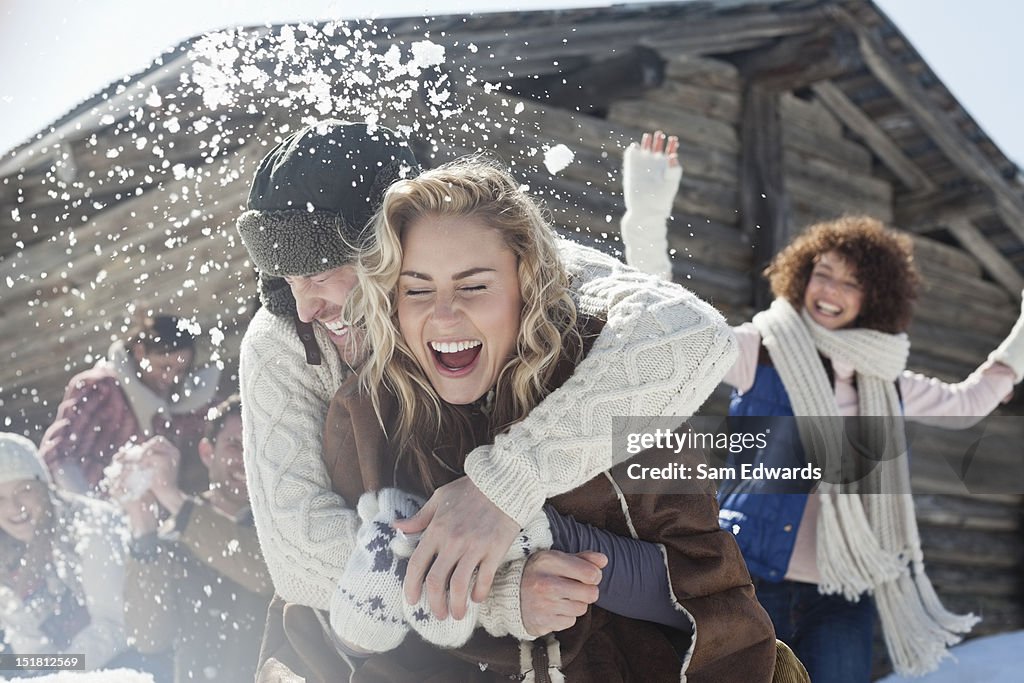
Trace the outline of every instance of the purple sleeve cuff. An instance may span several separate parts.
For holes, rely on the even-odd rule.
[[[669,587],[667,570],[661,549],[658,544],[621,536],[597,527],[579,522],[570,516],[561,514],[546,504],[543,509],[548,517],[553,539],[552,549],[572,554],[585,551],[596,551],[608,556],[608,564],[603,570],[599,589],[600,595],[596,604],[603,609],[621,616],[649,621],[687,631],[691,630],[691,623],[685,612],[677,609]]]

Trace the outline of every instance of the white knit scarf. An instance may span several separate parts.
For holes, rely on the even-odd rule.
[[[817,563],[822,580],[818,589],[825,594],[841,593],[848,600],[856,602],[865,591],[874,593],[890,658],[900,675],[921,675],[935,669],[954,644],[980,620],[972,614],[956,616],[944,608],[925,573],[912,496],[901,405],[895,384],[905,367],[910,345],[905,334],[888,334],[866,329],[827,330],[783,299],[776,299],[768,310],[757,314],[752,320],[787,391],[805,453],[826,467],[819,489],[821,504],[818,520]],[[818,354],[851,365],[856,371],[859,416],[875,416],[858,422],[857,443],[878,463],[867,476],[852,483],[839,483],[844,443],[852,434],[844,434],[833,388]]]

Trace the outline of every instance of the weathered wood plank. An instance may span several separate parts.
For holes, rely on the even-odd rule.
[[[681,139],[730,153],[738,153],[740,146],[736,128],[727,122],[685,111],[661,103],[633,100],[628,100],[615,103],[611,108],[608,117],[611,121],[646,130],[660,129],[670,131]]]
[[[783,164],[783,126],[780,113],[779,93],[749,83],[744,89],[741,128],[742,147],[740,161],[740,219],[743,233],[749,236],[753,249],[752,258],[755,265],[765,263],[792,237],[786,221],[789,202]],[[771,295],[765,282],[756,274],[752,274],[751,283],[755,308],[765,308],[770,301]]]
[[[666,78],[670,80],[676,80],[690,85],[739,94],[741,87],[741,81],[738,69],[730,63],[723,60],[684,54],[675,54],[670,57],[666,66]]]
[[[995,202],[990,193],[983,188],[975,186],[961,189],[953,192],[897,193],[894,198],[894,220],[896,225],[902,229],[918,233],[931,231],[943,225],[945,221],[957,218],[972,220],[985,218],[996,214]]]
[[[914,309],[915,318],[930,322],[941,323],[957,328],[975,330],[983,334],[1004,335],[1010,330],[1019,313],[1010,306],[1001,306],[979,301],[972,297],[957,296],[958,291],[954,288],[945,288],[938,290],[933,287],[923,287]]]
[[[959,249],[919,235],[912,235],[915,260],[920,268],[941,272],[952,270],[970,276],[971,279],[980,280],[982,272],[980,264],[970,255]]]
[[[872,157],[870,151],[858,144],[851,141],[840,138],[823,137],[812,129],[801,127],[788,126],[784,134],[784,143],[786,147],[814,155],[863,173],[870,173],[872,169]]]
[[[839,138],[843,137],[842,123],[818,101],[802,99],[789,92],[781,93],[780,105],[781,117],[787,127],[800,127],[809,129],[824,137]]]
[[[921,350],[937,356],[969,363],[977,364],[993,350],[998,340],[989,335],[980,335],[971,331],[949,327],[918,319],[911,323],[910,332],[916,346]]]
[[[1014,533],[998,532],[982,533],[975,529],[965,530],[944,525],[937,526],[923,523],[919,525],[922,544],[929,562],[940,562],[965,567],[986,567],[1009,569],[1018,566],[1024,559],[1021,543]]]
[[[941,591],[946,595],[989,596],[1013,600],[1019,598],[1021,593],[1018,571],[989,567],[973,567],[966,569],[958,565],[950,565],[936,562],[929,564],[928,575],[937,591]]]
[[[852,203],[878,204],[887,207],[886,213],[891,214],[892,186],[888,182],[871,175],[859,173],[804,152],[788,149],[783,153],[783,166],[788,180],[799,180],[811,185],[816,184],[825,192],[840,198],[846,197]]]
[[[1019,191],[1011,187],[998,168],[972,142],[967,139],[946,113],[933,104],[931,96],[917,80],[907,75],[896,61],[867,30],[859,30],[858,37],[861,53],[868,67],[878,78],[907,109],[945,154],[969,176],[990,187],[996,195],[998,208],[1006,223],[1019,237],[1024,238],[1024,199]]]
[[[872,120],[850,101],[839,87],[827,80],[811,86],[814,93],[847,127],[864,140],[867,145],[879,158],[911,191],[934,191],[935,185]]]
[[[643,99],[673,106],[704,116],[725,121],[734,125],[739,122],[740,104],[740,94],[701,87],[677,81],[668,80],[659,88],[652,89],[645,94]]]
[[[792,174],[786,177],[786,186],[794,208],[799,206],[811,213],[829,219],[848,214],[866,215],[876,218],[884,223],[891,223],[891,205],[886,202],[864,197],[856,198],[840,189],[826,186],[803,174]]]
[[[806,87],[817,82],[842,76],[856,71],[863,64],[857,49],[856,34],[847,28],[825,23],[809,33],[790,36],[768,47],[750,51],[738,58],[737,65],[743,78],[748,82],[774,92],[787,92]]]
[[[914,499],[917,516],[920,523],[934,526],[993,532],[1016,532],[1020,527],[1020,521],[1015,513],[1017,508],[1021,503],[1020,496],[1009,499],[1005,497],[980,495],[967,496],[914,495]]]
[[[961,219],[954,219],[944,222],[947,228],[967,251],[971,253],[982,265],[992,278],[1001,284],[1013,298],[1019,299],[1024,285],[1024,275],[997,250],[989,241],[970,221]]]

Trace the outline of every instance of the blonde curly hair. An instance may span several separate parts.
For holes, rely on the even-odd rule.
[[[385,428],[381,406],[382,391],[390,391],[398,400],[396,432],[388,435],[403,453],[427,459],[437,447],[453,447],[463,456],[473,443],[468,408],[445,403],[438,395],[400,333],[397,316],[396,293],[403,259],[402,238],[406,228],[423,217],[474,217],[501,234],[504,244],[516,255],[518,280],[523,307],[514,354],[500,370],[489,415],[490,438],[522,419],[551,391],[549,384],[558,362],[581,349],[576,310],[568,290],[568,276],[559,258],[555,236],[536,201],[527,194],[507,171],[479,156],[462,158],[393,185],[387,192],[373,224],[373,241],[361,255],[357,271],[358,283],[349,302],[349,316],[365,329],[369,356],[360,369],[361,388],[370,395],[379,420]],[[449,438],[454,434],[454,443],[438,443]]]

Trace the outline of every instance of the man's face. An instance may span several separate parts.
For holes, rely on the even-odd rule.
[[[284,278],[288,284],[295,300],[299,319],[305,322],[319,322],[324,326],[343,360],[351,364],[358,358],[358,342],[361,337],[358,330],[352,329],[343,318],[345,305],[357,282],[355,267],[351,265],[345,265],[324,272],[307,276],[289,276]]]
[[[200,450],[204,461],[208,468],[211,487],[219,490],[225,498],[239,505],[248,504],[248,495],[243,458],[242,433],[242,421],[240,415],[230,415],[224,422],[212,443],[204,439]]]
[[[24,543],[32,542],[37,530],[44,527],[49,515],[50,505],[45,484],[35,479],[23,479],[0,483],[0,529],[15,539]]]
[[[175,387],[185,378],[192,366],[193,354],[192,349],[182,349],[165,352],[159,351],[146,351],[144,345],[139,342],[132,351],[139,368],[141,381],[155,393],[160,396],[166,398],[170,397]]]

